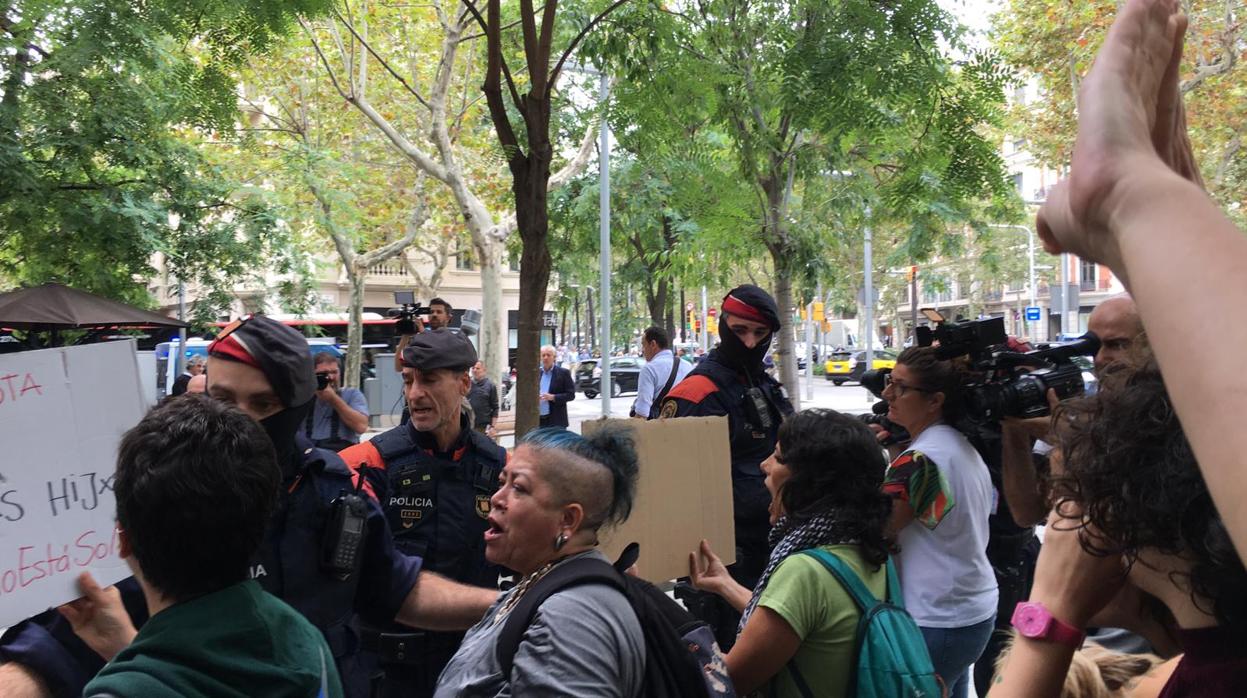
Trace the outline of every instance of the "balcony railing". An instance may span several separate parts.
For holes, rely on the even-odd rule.
[[[368,275],[374,277],[397,279],[409,279],[411,278],[404,263],[400,261],[387,261],[373,266],[368,269]]]

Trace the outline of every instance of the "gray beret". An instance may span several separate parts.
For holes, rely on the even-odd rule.
[[[314,396],[316,381],[311,353],[307,341],[301,333],[291,327],[263,315],[254,315],[225,329],[208,348],[209,355],[226,358],[252,365],[262,371],[278,396],[286,407],[295,407],[310,401]]]
[[[402,353],[402,361],[404,365],[426,372],[442,369],[465,371],[474,365],[478,359],[476,350],[466,335],[450,328],[427,329],[416,335]]]

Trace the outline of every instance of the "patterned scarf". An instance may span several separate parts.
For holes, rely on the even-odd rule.
[[[856,544],[860,542],[861,523],[838,520],[834,510],[818,513],[800,525],[795,524],[786,514],[779,518],[769,533],[769,543],[773,548],[766,567],[754,589],[752,596],[742,615],[738,628],[738,634],[742,631],[756,607],[762,593],[775,569],[789,556],[814,547],[839,544]]]

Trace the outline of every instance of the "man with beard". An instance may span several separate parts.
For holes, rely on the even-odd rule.
[[[728,568],[735,580],[747,588],[753,588],[766,565],[769,555],[769,495],[764,484],[765,476],[759,465],[774,451],[780,422],[794,411],[781,385],[764,371],[763,361],[774,334],[781,327],[775,301],[767,292],[754,285],[742,285],[729,292],[722,302],[719,326],[721,342],[667,396],[658,415],[663,418],[697,416],[728,416],[736,546],[736,563]],[[711,602],[728,611],[713,622],[721,646],[730,646],[733,638],[727,634],[728,628],[734,631],[736,625],[722,616],[731,614],[729,608],[710,595]]]
[[[460,582],[497,587],[500,569],[484,558],[484,539],[491,500],[506,462],[506,451],[484,434],[473,429],[469,416],[459,408],[472,383],[466,371],[478,362],[476,351],[467,336],[442,327],[417,334],[402,354],[404,390],[411,421],[340,452],[349,467],[360,470],[374,484],[399,551],[422,558],[424,567]],[[417,632],[393,622],[378,624],[370,620],[361,631],[364,647],[375,655],[384,674],[379,693],[383,698],[432,696],[440,672],[456,652],[464,635],[460,632]]]
[[[334,657],[347,697],[364,698],[370,694],[368,668],[360,663],[356,615],[374,624],[397,621],[416,627],[444,630],[466,629],[479,620],[497,596],[496,591],[458,584],[422,568],[422,559],[398,553],[382,513],[365,482],[334,453],[316,448],[299,432],[315,399],[316,380],[306,339],[295,330],[263,316],[253,316],[225,328],[209,348],[208,395],[238,408],[259,423],[272,441],[283,474],[278,503],[249,573],[263,588],[297,609],[323,634]],[[81,695],[83,686],[103,665],[103,660],[76,637],[60,614],[51,611],[13,626],[0,641],[0,696]],[[132,578],[117,584],[136,627],[148,620],[142,592]]]

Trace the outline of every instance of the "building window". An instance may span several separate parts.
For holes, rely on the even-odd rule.
[[[508,254],[508,258],[509,270],[512,272],[520,272],[520,255],[518,251],[514,251]]]
[[[475,263],[474,252],[470,244],[460,241],[456,251],[456,260],[455,265],[456,269],[461,270],[470,271],[475,269]]]
[[[1023,191],[1023,173],[1016,173],[1011,176],[1013,186],[1020,195]]]
[[[1092,291],[1096,289],[1097,265],[1094,261],[1080,260],[1080,270],[1079,274],[1080,286],[1080,290],[1085,291]]]

